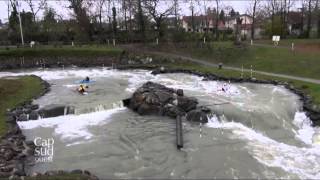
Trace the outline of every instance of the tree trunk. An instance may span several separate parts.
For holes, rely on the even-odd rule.
[[[216,10],[216,16],[215,31],[215,39],[218,40],[219,36],[218,26],[219,22],[219,2],[218,1],[220,0],[216,0],[216,7],[217,5]]]
[[[192,28],[192,32],[196,31],[195,30],[194,16],[194,10],[193,5],[192,3],[191,12],[191,20]]]
[[[287,30],[286,18],[287,14],[286,9],[287,11],[287,0],[284,0],[283,15],[283,38],[286,38]]]
[[[132,0],[129,0],[129,33],[131,33],[132,29]]]
[[[178,30],[178,0],[174,0],[174,11],[175,21],[174,19],[175,23],[174,21],[175,29]]]
[[[124,19],[125,31],[129,30],[128,29],[127,22],[127,7],[126,0],[123,0],[123,7]]]
[[[319,0],[317,0],[316,3],[316,11],[315,9],[317,16],[317,37],[320,38],[320,13],[319,4]]]
[[[114,6],[112,9],[113,22],[112,20],[113,32],[113,38],[116,38],[117,32],[117,28],[116,13],[116,9]]]
[[[138,6],[138,16],[139,28],[141,36],[141,37],[143,40],[144,42],[145,40],[145,29],[143,16],[141,0],[137,0]]]
[[[312,0],[309,0],[308,3],[308,12],[307,27],[307,37],[310,38],[311,34],[310,35],[311,31],[311,25],[312,15],[312,11],[311,7],[312,9],[311,4]]]
[[[161,39],[163,35],[161,26],[162,20],[162,18],[160,17],[158,18],[157,18],[156,22],[157,32],[158,30],[158,35],[159,39]]]
[[[255,38],[254,39],[255,29],[255,18],[256,10],[257,0],[255,0],[254,3],[252,16],[252,20],[251,33],[251,39],[254,40]]]
[[[272,0],[271,4],[272,8],[271,23],[271,28],[272,36],[273,36],[275,32],[274,31],[274,19],[275,9],[274,0]]]
[[[282,0],[280,0],[280,33],[281,39],[283,36],[283,7]]]

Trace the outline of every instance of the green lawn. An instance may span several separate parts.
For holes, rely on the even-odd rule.
[[[20,77],[16,79],[7,79],[1,78],[0,81],[0,98],[1,96],[0,103],[0,138],[7,130],[7,129],[5,121],[5,113],[7,109],[10,109],[25,101],[30,100],[37,95],[42,91],[44,87],[41,83],[40,79],[36,77],[30,76],[23,76],[25,77]]]
[[[209,45],[201,46],[194,44],[190,44],[182,46],[180,45],[165,45],[154,48],[156,50],[180,54],[182,55],[200,59],[215,63],[222,63],[229,66],[239,67],[239,68],[243,67],[249,69],[252,65],[254,70],[257,70],[282,74],[312,78],[316,79],[320,79],[320,46],[318,51],[313,51],[309,52],[298,51],[294,53],[289,49],[284,48],[264,47],[253,46],[235,47],[232,42],[214,42]],[[320,42],[320,41],[314,40],[316,42]]]
[[[55,57],[60,56],[58,57],[71,56],[76,56],[76,57],[80,56],[80,57],[84,56],[89,57],[102,56],[106,55],[107,56],[118,56],[122,51],[122,49],[118,48],[103,46],[88,46],[76,47],[68,46],[56,47],[56,48],[48,46],[43,46],[45,47],[27,48],[14,48],[4,49],[0,49],[0,58],[13,57],[23,57],[21,56],[28,57],[46,57],[50,56]]]
[[[291,47],[291,44],[294,43],[296,45],[314,44],[318,44],[320,43],[320,39],[282,39],[279,41],[279,45],[282,46],[286,46]],[[254,43],[262,44],[266,44],[273,45],[272,39],[271,38],[268,40],[255,40]],[[248,43],[250,43],[249,40]]]

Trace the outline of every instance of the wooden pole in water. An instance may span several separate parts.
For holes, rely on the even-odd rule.
[[[182,118],[179,116],[177,116],[176,121],[176,133],[177,147],[180,151],[181,148],[183,148],[183,133],[182,122]]]

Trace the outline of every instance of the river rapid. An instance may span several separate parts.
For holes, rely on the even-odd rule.
[[[28,169],[28,173],[62,169],[68,170],[79,169],[86,169],[101,178],[275,178],[283,178],[320,179],[320,155],[319,128],[310,127],[311,122],[301,110],[302,104],[298,96],[283,87],[263,84],[241,83],[233,83],[214,81],[202,81],[202,77],[185,74],[162,74],[154,76],[150,71],[142,70],[112,70],[105,68],[94,68],[88,69],[75,68],[69,69],[29,70],[17,72],[0,72],[0,77],[33,74],[39,76],[51,84],[51,91],[33,102],[43,107],[54,104],[70,105],[75,107],[75,114],[18,123],[28,140],[33,140],[37,137],[54,139],[54,153],[52,162],[38,163]],[[169,87],[184,89],[185,96],[193,96],[198,99],[200,105],[208,105],[214,112],[207,124],[183,122],[184,134],[184,147],[181,151],[177,150],[175,143],[175,120],[166,117],[152,116],[141,116],[122,106],[121,100],[130,97],[134,90],[147,81],[153,81]],[[79,95],[75,90],[80,85],[76,82],[88,76],[96,82],[89,84],[88,95]]]

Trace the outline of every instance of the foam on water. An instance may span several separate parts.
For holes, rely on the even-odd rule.
[[[93,137],[87,128],[89,126],[98,125],[102,123],[107,123],[111,120],[111,116],[116,113],[126,109],[122,107],[123,108],[118,108],[91,113],[78,115],[69,115],[50,118],[46,118],[38,120],[19,122],[18,123],[21,129],[32,129],[40,127],[47,127],[54,128],[54,132],[56,135],[60,135],[62,139],[69,140],[80,138],[88,140]]]
[[[13,76],[34,75],[38,76],[44,79],[45,80],[55,80],[59,79],[76,78],[84,78],[88,76],[93,78],[96,77],[116,77],[129,76],[133,74],[131,71],[131,73],[124,71],[117,70],[99,69],[71,69],[61,70],[55,69],[53,70],[43,71],[39,70],[33,71],[23,71],[18,73],[8,72],[0,72],[0,77]],[[147,71],[143,70],[136,70],[132,72],[134,72],[138,74],[141,73],[143,74]]]
[[[312,124],[310,120],[306,115],[304,112],[298,112],[294,114],[296,115],[295,116],[293,122],[299,129],[298,128],[298,132],[296,132],[296,137],[298,138],[305,143],[309,145],[311,145],[316,142],[313,142],[313,138],[315,134],[318,130],[317,128],[314,128],[310,125]]]
[[[230,130],[233,134],[231,138],[245,140],[247,143],[247,149],[250,154],[261,163],[267,166],[272,167],[279,167],[288,172],[293,173],[304,179],[320,179],[320,150],[318,145],[312,143],[310,134],[304,134],[304,131],[299,133],[299,137],[306,142],[311,143],[311,147],[299,147],[293,146],[278,142],[240,123],[235,122],[231,122],[219,121],[217,117],[214,116],[209,119],[207,126],[213,128],[218,128]],[[295,117],[295,121],[303,121],[304,116],[303,116],[298,112]],[[304,128],[308,127],[306,124]]]
[[[213,128],[220,128],[230,130],[233,134],[231,138],[239,139],[245,141],[248,152],[258,161],[267,166],[274,167],[278,167],[288,172],[296,174],[301,178],[305,178],[320,179],[320,128],[312,128],[310,119],[306,116],[304,112],[296,112],[292,123],[297,127],[297,130],[291,130],[295,133],[295,137],[305,143],[306,147],[298,147],[282,143],[275,140],[238,122],[220,122],[216,116],[211,118],[207,126]],[[150,71],[142,70],[128,71],[110,70],[102,69],[75,69],[42,71],[24,72],[18,73],[0,72],[0,77],[11,76],[29,75],[34,74],[48,81],[52,80],[72,78],[77,78],[81,79],[87,76],[93,78],[98,77],[119,78],[128,80],[128,86],[125,91],[133,92],[137,88],[147,81],[157,82],[172,88],[180,88],[188,91],[201,92],[202,95],[213,97],[218,100],[220,96],[232,101],[234,105],[244,111],[266,110],[270,111],[269,107],[265,104],[260,103],[260,105],[244,103],[251,98],[255,97],[254,91],[247,87],[239,85],[216,81],[203,81],[202,77],[183,74],[178,75],[174,74],[164,75],[160,74],[155,76],[151,75]],[[121,107],[120,108],[115,105],[116,109],[104,110],[87,114],[75,115],[70,115],[25,122],[17,122],[22,129],[31,129],[39,127],[49,127],[54,128],[54,133],[61,136],[62,139],[74,139],[81,138],[81,140],[70,143],[69,146],[80,144],[93,137],[89,131],[87,126],[97,125],[104,123],[108,123],[111,119],[112,114],[116,113],[125,109]],[[285,96],[290,95],[287,90],[282,87],[275,86],[272,91],[272,94],[280,93]],[[75,84],[68,84],[64,86],[71,88]],[[272,96],[270,99],[271,104],[274,100]],[[223,87],[226,91],[221,91]]]

